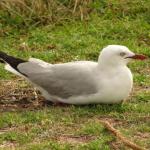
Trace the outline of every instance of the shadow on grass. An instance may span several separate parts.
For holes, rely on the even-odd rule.
[[[19,100],[1,100],[0,103],[0,111],[3,112],[11,112],[26,111],[26,110],[30,111],[41,110],[45,108],[50,109],[68,109],[68,108],[72,110],[73,111],[77,111],[79,112],[84,111],[83,114],[86,114],[87,111],[88,115],[90,113],[101,113],[99,112],[106,114],[104,113],[115,112],[119,112],[121,113],[125,111],[124,105],[123,103],[117,104],[97,104],[79,105],[61,104],[55,104],[40,97],[40,98],[35,100],[31,99],[23,98]]]

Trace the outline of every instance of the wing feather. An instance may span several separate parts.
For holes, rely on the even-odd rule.
[[[97,92],[97,88],[93,77],[92,74],[92,70],[86,69],[82,62],[82,64],[81,65],[78,63],[68,64],[70,63],[53,65],[50,64],[50,66],[44,67],[36,63],[32,62],[27,62],[29,63],[24,63],[19,66],[18,69],[25,74],[27,74],[28,77],[30,81],[43,88],[44,89],[51,95],[57,96],[61,98],[68,98],[72,96],[77,96],[93,94]]]

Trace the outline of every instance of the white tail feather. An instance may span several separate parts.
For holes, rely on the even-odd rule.
[[[11,72],[19,76],[24,77],[24,76],[13,68],[8,64],[6,64],[5,67],[6,70]]]

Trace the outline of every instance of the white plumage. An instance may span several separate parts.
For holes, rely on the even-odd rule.
[[[61,64],[50,64],[38,59],[32,58],[27,62],[21,63],[17,66],[19,73],[11,67],[8,68],[8,63],[6,69],[15,73],[22,76],[26,75],[25,78],[32,82],[42,93],[45,98],[50,101],[55,102],[60,102],[70,104],[81,104],[104,103],[119,103],[126,99],[131,91],[133,83],[133,78],[130,70],[127,66],[127,64],[132,58],[137,59],[144,59],[144,55],[137,55],[130,51],[127,47],[118,45],[109,45],[101,51],[98,62],[86,61],[80,61],[72,62]],[[12,68],[13,70],[9,69]]]

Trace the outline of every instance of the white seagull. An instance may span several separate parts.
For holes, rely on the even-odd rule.
[[[61,103],[81,105],[83,104],[104,103],[110,104],[111,103],[119,103],[126,99],[131,91],[133,84],[133,78],[132,74],[130,70],[127,66],[127,63],[132,59],[138,59],[142,60],[146,58],[146,56],[134,53],[130,51],[127,47],[119,45],[110,45],[104,48],[103,48],[98,58],[98,62],[86,61],[81,61],[71,62],[60,64],[50,64],[39,59],[31,58],[27,61],[17,58],[10,56],[3,52],[0,52],[0,61],[6,63],[5,69],[11,72],[23,77],[28,80],[35,85],[37,89],[41,92],[46,99],[55,103]]]

